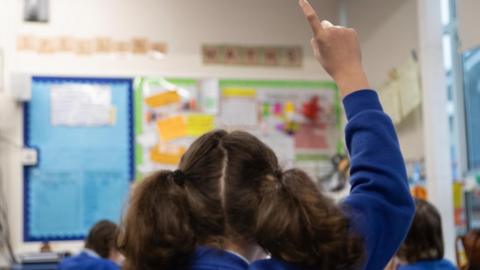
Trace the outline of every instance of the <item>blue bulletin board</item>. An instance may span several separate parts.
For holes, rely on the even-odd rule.
[[[24,122],[25,145],[38,150],[38,165],[24,168],[24,241],[82,240],[92,225],[102,218],[118,222],[128,195],[130,181],[134,179],[134,152],[132,91],[132,79],[63,78],[45,77],[32,77],[32,100],[25,105]],[[110,124],[88,124],[76,123],[74,119],[65,118],[57,103],[64,102],[64,109],[69,109],[68,102],[55,100],[53,89],[62,91],[72,86],[80,88],[86,86],[105,90],[112,109],[112,120]],[[71,121],[71,125],[62,124],[62,121]],[[51,109],[54,103],[57,109]],[[74,105],[78,103],[75,98]]]

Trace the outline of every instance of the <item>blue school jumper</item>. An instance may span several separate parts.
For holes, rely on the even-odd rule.
[[[351,221],[353,230],[361,235],[364,240],[366,251],[363,270],[382,270],[396,252],[408,232],[414,213],[415,207],[409,191],[405,166],[394,127],[389,117],[384,113],[377,94],[371,90],[362,90],[348,95],[343,101],[348,121],[345,132],[347,147],[349,151],[351,162],[351,174],[350,178],[351,188],[350,195],[340,204]],[[274,258],[256,262],[250,266],[250,270],[287,270],[308,269],[297,265],[290,264]]]
[[[423,261],[412,264],[402,266],[398,267],[398,270],[457,270],[457,266],[456,268],[450,261],[442,259],[442,260],[427,261]]]
[[[220,250],[206,247],[198,247],[192,259],[191,270],[247,270],[249,266],[249,262],[239,256],[227,251]]]
[[[92,251],[87,250],[82,252],[78,255],[68,258],[62,261],[59,265],[58,270],[120,270],[120,266],[109,260],[100,257]]]

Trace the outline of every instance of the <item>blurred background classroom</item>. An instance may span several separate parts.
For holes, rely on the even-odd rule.
[[[305,169],[322,188],[338,200],[348,194],[348,162],[342,136],[345,123],[337,88],[314,58],[310,48],[310,31],[295,0],[201,0],[86,0],[78,1],[44,0],[0,0],[0,268],[6,268],[14,262],[35,265],[39,262],[55,263],[65,252],[76,253],[83,248],[83,239],[96,222],[106,219],[119,223],[131,185],[152,171],[175,167],[184,151],[195,138],[215,128],[242,129],[252,132],[273,148],[286,168],[294,166]],[[365,67],[372,87],[378,90],[386,111],[395,123],[407,166],[412,195],[429,199],[442,214],[446,257],[462,266],[467,256],[460,237],[480,227],[480,133],[480,39],[478,14],[480,2],[476,0],[310,0],[321,16],[337,24],[355,28],[359,33]]]

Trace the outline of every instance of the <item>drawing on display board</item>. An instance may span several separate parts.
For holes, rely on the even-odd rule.
[[[326,177],[336,168],[331,159],[338,154],[343,152],[341,130],[341,119],[338,92],[333,82],[293,81],[270,81],[194,79],[137,78],[136,83],[135,103],[136,109],[136,133],[137,141],[136,156],[138,177],[159,169],[175,169],[182,155],[193,141],[201,135],[216,128],[231,130],[245,130],[257,136],[274,150],[284,168],[299,167],[305,170],[325,188],[333,191],[345,186],[338,183],[331,184]]]
[[[332,169],[333,165],[329,160],[342,150],[340,109],[338,93],[335,84],[328,82],[290,81],[256,81],[224,80],[220,81],[221,103],[229,102],[233,93],[244,99],[247,94],[253,95],[256,102],[256,121],[243,126],[239,126],[220,123],[219,127],[230,129],[241,128],[254,134],[272,148],[279,158],[282,167],[286,168],[297,167],[303,169],[324,188],[331,190],[330,186],[336,186],[325,181],[325,177]],[[243,117],[251,117],[242,109]],[[224,111],[220,111],[221,116]]]

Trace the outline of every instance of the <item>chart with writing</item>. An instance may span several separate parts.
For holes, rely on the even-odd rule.
[[[108,219],[116,222],[120,221],[122,211],[128,196],[130,182],[134,177],[133,154],[132,80],[126,79],[102,79],[34,77],[32,81],[32,99],[25,107],[25,145],[38,149],[39,163],[35,166],[25,168],[24,235],[25,241],[70,240],[83,238],[93,224],[102,219]]]

